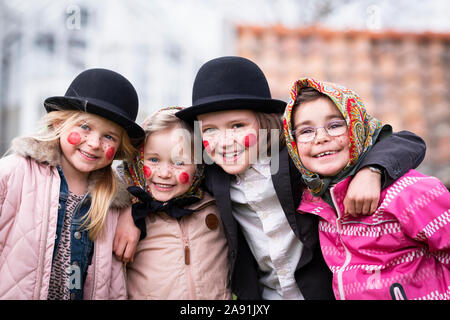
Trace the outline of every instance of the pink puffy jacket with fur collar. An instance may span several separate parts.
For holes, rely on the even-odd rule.
[[[59,163],[60,156],[59,145],[52,142],[39,142],[30,138],[18,138],[13,141],[13,154],[0,159],[0,299],[47,299],[56,231],[59,201],[60,177],[56,167]],[[95,243],[92,263],[89,268],[84,287],[84,299],[126,299],[125,274],[121,263],[113,256],[112,249],[113,239],[120,209],[129,206],[129,197],[124,185],[121,185],[107,217],[105,227]],[[89,182],[90,187],[96,182],[94,173]]]

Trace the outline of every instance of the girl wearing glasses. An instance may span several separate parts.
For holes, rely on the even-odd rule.
[[[450,193],[437,178],[424,175],[414,170],[410,170],[381,192],[380,201],[373,215],[355,217],[345,214],[343,201],[352,178],[364,157],[371,149],[374,143],[391,130],[391,126],[384,126],[376,119],[368,115],[360,98],[353,92],[339,85],[303,78],[294,83],[291,93],[291,99],[285,110],[283,125],[289,153],[308,188],[303,193],[302,200],[297,212],[301,214],[309,213],[319,216],[319,235],[322,252],[326,262],[333,273],[333,289],[336,299],[435,299],[448,300],[450,296],[450,260],[449,249],[450,213]]]
[[[272,98],[267,81],[261,69],[249,59],[232,56],[213,59],[205,63],[198,72],[193,87],[193,105],[180,111],[175,115],[194,126],[197,120],[205,149],[204,158],[209,157],[205,171],[205,188],[214,195],[222,220],[229,247],[230,271],[232,292],[240,299],[334,299],[331,285],[332,274],[323,260],[317,232],[318,220],[315,215],[300,215],[295,211],[300,202],[303,185],[299,174],[289,157],[282,131],[281,114],[286,106],[285,102]],[[391,175],[401,174],[421,163],[424,153],[424,145],[420,138],[410,133],[400,135],[394,134],[377,144],[362,166],[379,165],[383,176],[366,168],[360,170],[352,183],[355,192],[348,197],[353,206],[352,212],[360,213],[366,209],[369,214],[370,202],[377,203],[380,192],[380,185],[389,184]],[[395,162],[399,157],[407,154],[403,161]]]
[[[232,56],[213,59],[205,63],[198,72],[193,87],[193,105],[175,113],[178,117],[196,128],[204,147],[203,158],[206,163],[204,185],[207,191],[214,195],[226,236],[229,249],[231,291],[240,299],[333,299],[332,274],[323,258],[319,242],[317,216],[309,214],[301,215],[296,212],[304,186],[299,172],[289,157],[282,129],[281,115],[287,105],[284,101],[272,99],[266,78],[261,69],[249,59]],[[376,145],[364,161],[352,182],[345,202],[350,213],[369,213],[372,203],[378,203],[381,188],[390,185],[395,178],[421,163],[426,147],[420,138],[409,132],[394,133]],[[367,166],[377,166],[382,174],[372,172]],[[122,255],[124,260],[129,259],[132,253]],[[120,237],[122,243],[130,242],[126,237]]]

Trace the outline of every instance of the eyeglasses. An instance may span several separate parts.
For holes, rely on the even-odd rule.
[[[343,134],[347,131],[347,125],[345,120],[335,120],[328,123],[324,126],[318,127],[305,127],[292,131],[292,134],[295,138],[297,142],[307,143],[312,141],[315,139],[318,129],[324,128],[326,133],[330,136],[334,137],[339,136]]]

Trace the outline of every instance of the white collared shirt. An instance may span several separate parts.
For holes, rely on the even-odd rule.
[[[290,226],[276,194],[273,184],[270,171],[270,159],[257,160],[258,162],[232,180],[230,191],[233,215],[242,228],[245,237],[262,273],[259,281],[263,288],[262,298],[267,300],[286,299],[304,299],[295,280],[294,273],[302,253],[303,245],[295,235]]]

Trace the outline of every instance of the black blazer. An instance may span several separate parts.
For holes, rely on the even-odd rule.
[[[324,261],[320,247],[318,232],[318,217],[310,214],[297,214],[296,210],[299,206],[304,186],[299,172],[290,158],[286,147],[282,147],[279,154],[279,170],[272,177],[275,190],[286,217],[294,233],[304,245],[303,251],[295,272],[295,278],[301,292],[306,299],[314,299],[319,300],[334,299],[332,288],[332,274]],[[231,176],[225,172],[217,164],[206,166],[204,186],[215,198],[223,223],[229,247],[230,277],[232,292],[240,299],[262,299],[262,289],[259,284],[258,277],[258,267],[240,228],[232,214],[230,191]],[[387,187],[410,169],[417,167],[422,161],[425,155],[425,143],[421,138],[407,131],[403,131],[394,134],[376,143],[371,151],[360,164],[360,168],[370,165],[374,165],[384,169],[382,188]]]

